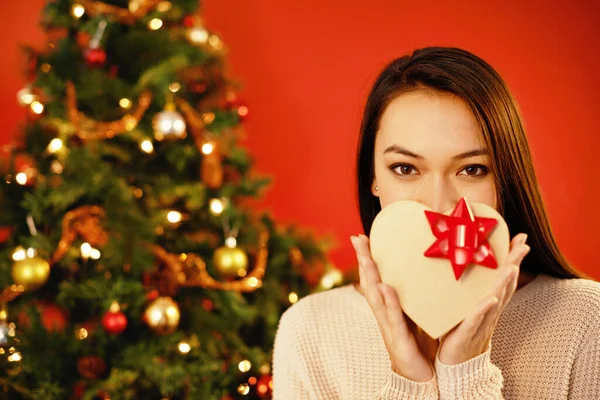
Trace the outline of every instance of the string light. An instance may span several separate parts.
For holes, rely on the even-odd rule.
[[[248,360],[244,360],[240,362],[238,366],[239,370],[244,373],[250,371],[251,367],[251,362]]]
[[[169,11],[172,7],[172,3],[169,1],[162,1],[156,6],[156,10],[159,12],[165,12]]]
[[[154,150],[154,148],[152,142],[149,140],[145,140],[141,142],[140,145],[141,150],[148,154],[151,154]]]
[[[32,102],[30,106],[32,111],[36,114],[42,114],[44,110],[44,105],[38,101],[36,100]]]
[[[212,153],[214,149],[214,145],[212,143],[208,142],[208,143],[203,144],[202,149],[203,154],[208,155]]]
[[[209,207],[212,214],[217,216],[221,214],[223,212],[224,208],[223,202],[219,199],[211,199]]]
[[[52,172],[56,174],[60,174],[63,172],[64,168],[62,164],[57,160],[53,160],[51,163],[50,168]]]
[[[237,389],[239,394],[243,395],[247,395],[249,393],[250,389],[249,385],[247,384],[240,384]]]
[[[153,30],[157,30],[161,28],[163,24],[163,22],[161,19],[157,18],[153,18],[149,23],[148,25],[149,29]]]
[[[265,363],[260,368],[259,372],[264,375],[269,374],[271,369],[269,364]]]
[[[101,253],[98,249],[92,248],[90,252],[90,258],[94,259],[92,260],[97,260],[101,257]]]
[[[246,106],[240,106],[237,111],[239,116],[244,117],[248,115],[249,111],[248,107]]]
[[[133,191],[133,195],[137,198],[141,198],[143,196],[143,192],[142,189],[138,188],[135,188]]]
[[[258,393],[262,395],[266,394],[270,386],[272,389],[272,380],[270,380],[268,384],[268,386],[266,383],[262,382],[258,385],[256,389]]]
[[[91,254],[92,248],[90,244],[86,242],[85,242],[80,246],[81,256],[85,259],[86,259],[90,258]]]
[[[58,138],[55,138],[51,140],[47,148],[50,153],[55,153],[59,151],[63,148],[63,142],[62,140]]]
[[[51,65],[47,63],[43,63],[40,68],[42,72],[46,73],[50,72],[51,68]]]
[[[19,104],[23,106],[28,105],[29,105],[34,101],[36,100],[37,96],[32,93],[30,87],[25,87],[17,92],[17,97]]]
[[[16,261],[24,260],[26,257],[26,252],[24,248],[20,246],[16,248],[12,255],[13,260]]]
[[[177,82],[174,82],[170,84],[168,88],[169,88],[169,91],[173,92],[171,93],[175,93],[177,92],[181,89],[181,85]]]
[[[208,41],[209,37],[209,33],[205,28],[201,27],[191,27],[187,32],[187,37],[189,41],[195,44],[204,44]]]
[[[178,344],[178,349],[182,354],[186,354],[190,352],[191,348],[190,344],[186,342],[183,341]]]
[[[334,286],[340,284],[343,280],[343,276],[340,270],[336,268],[331,268],[323,276],[320,283],[322,287],[326,289],[330,289]]]
[[[257,378],[253,376],[249,378],[248,381],[249,384],[252,385],[256,384],[257,380]]]
[[[259,280],[255,277],[250,277],[247,282],[250,287],[257,287],[259,284]]]
[[[299,298],[296,292],[290,292],[288,298],[291,304],[295,304],[298,300]]]
[[[76,3],[72,5],[71,11],[72,15],[76,18],[78,19],[82,17],[85,13],[85,8],[81,5]]]
[[[223,44],[221,40],[217,35],[213,34],[209,36],[208,41],[211,46],[217,50],[219,50],[223,48]]]
[[[16,182],[21,185],[26,185],[28,180],[27,174],[23,172],[19,172],[15,177]]]
[[[216,117],[214,113],[212,112],[207,112],[202,114],[202,118],[203,122],[207,125],[212,123]]]
[[[16,351],[14,347],[11,347],[9,351],[9,352],[13,353],[7,357],[7,360],[10,362],[17,362],[22,360],[22,357],[20,352]]]
[[[235,248],[237,245],[237,241],[235,237],[231,236],[228,236],[225,241],[225,245],[230,248]]]
[[[167,215],[167,220],[171,223],[175,224],[181,222],[182,218],[182,214],[180,212],[176,211],[169,211]]]
[[[132,104],[132,102],[130,99],[126,98],[121,98],[119,102],[120,107],[124,109],[128,109],[131,108]]]

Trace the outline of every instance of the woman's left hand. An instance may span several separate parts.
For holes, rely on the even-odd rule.
[[[499,275],[490,295],[479,303],[474,313],[465,319],[442,339],[439,355],[439,360],[445,365],[455,365],[469,360],[485,352],[488,348],[497,323],[502,312],[516,290],[520,264],[530,249],[525,243],[528,235],[520,234],[513,238],[503,273]]]

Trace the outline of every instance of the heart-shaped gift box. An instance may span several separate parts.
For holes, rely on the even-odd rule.
[[[457,325],[474,311],[478,303],[487,295],[504,268],[509,249],[509,230],[501,215],[490,206],[480,203],[469,203],[462,198],[455,209],[443,214],[435,213],[424,205],[414,201],[397,201],[386,206],[378,214],[373,223],[370,234],[370,249],[372,257],[379,270],[381,280],[396,290],[404,313],[418,326],[433,339],[438,339]],[[470,251],[470,262],[465,263],[465,255]]]

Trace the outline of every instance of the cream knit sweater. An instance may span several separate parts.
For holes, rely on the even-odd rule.
[[[540,274],[536,279],[516,292],[502,315],[492,340],[492,350],[462,364],[447,367],[436,360],[436,373],[431,381],[422,383],[412,381],[392,372],[389,357],[374,317],[365,298],[351,285],[307,296],[291,307],[282,315],[275,341],[273,360],[273,396],[274,400],[311,399],[462,399],[567,399],[600,400],[600,283],[581,279],[563,280]]]

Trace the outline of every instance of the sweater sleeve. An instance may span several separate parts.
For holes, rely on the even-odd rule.
[[[491,347],[486,352],[465,362],[455,365],[445,365],[436,357],[436,370],[438,378],[438,384],[441,400],[457,399],[464,400],[499,400],[504,399],[501,392],[503,385],[503,377],[499,368],[492,364],[490,359]]]
[[[300,356],[296,334],[297,331],[293,325],[294,322],[289,313],[284,312],[280,319],[274,342],[272,374],[273,381],[272,396],[273,400],[302,399],[310,399],[306,384],[307,375],[306,366]]]
[[[571,373],[569,387],[569,399],[577,400],[594,399],[600,399],[600,313],[594,313],[595,319],[592,319],[591,323],[584,337],[579,351],[576,356]]]
[[[435,374],[429,382],[418,382],[410,380],[390,370],[390,376],[387,383],[377,394],[375,398],[377,400],[438,400],[439,396],[437,386],[436,378]]]

